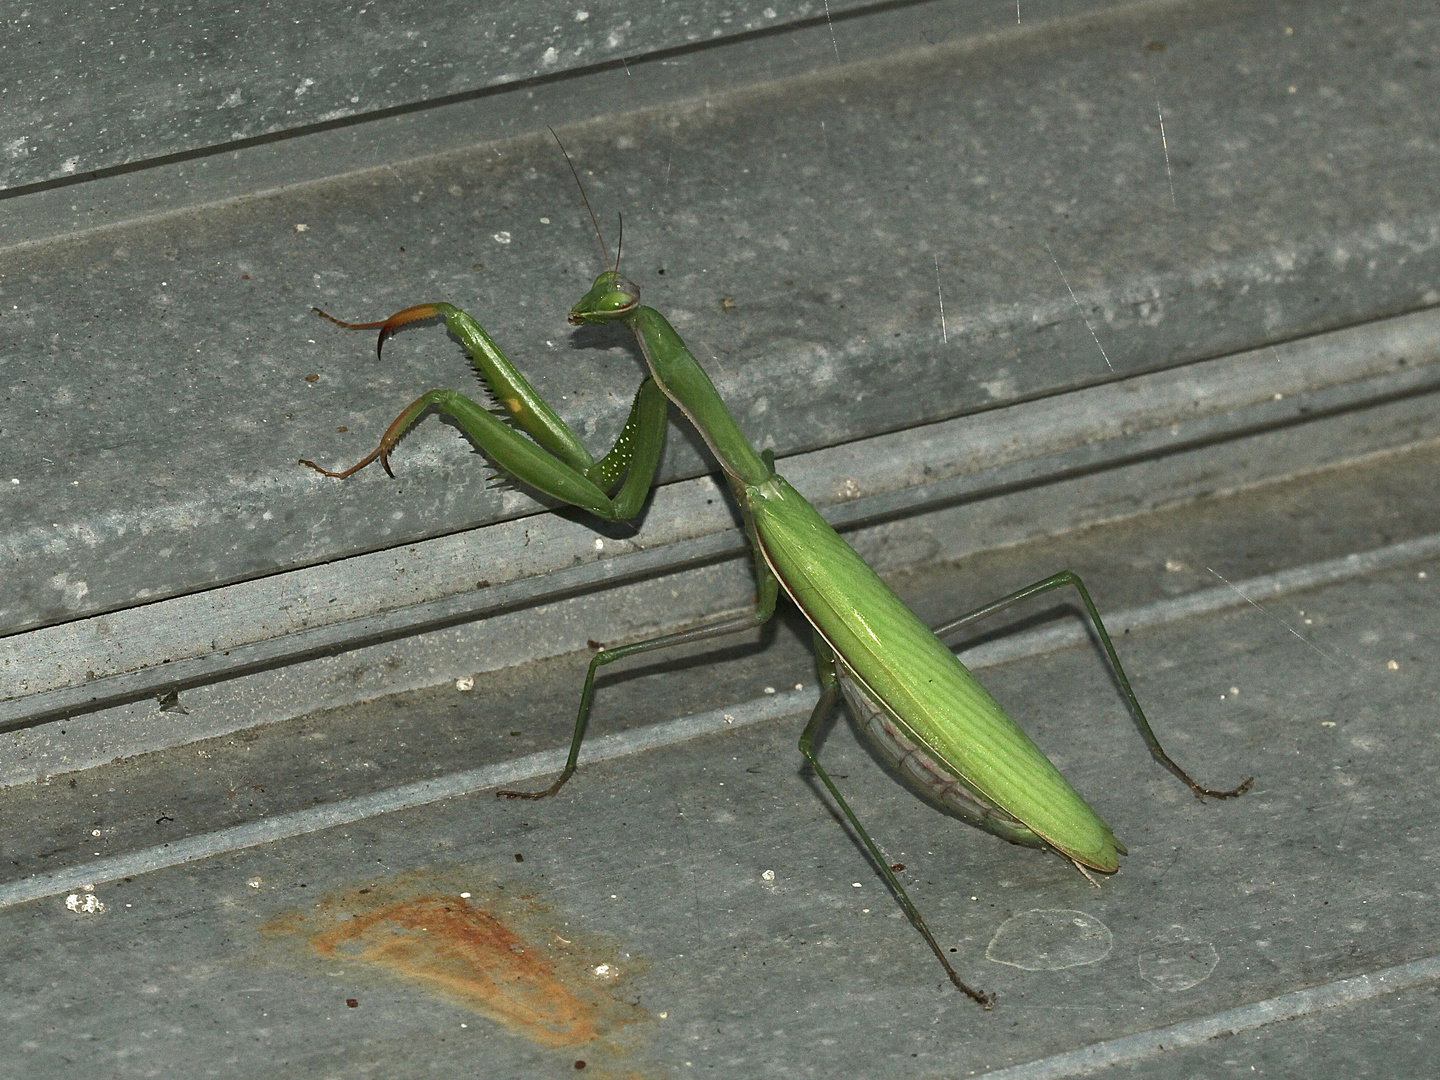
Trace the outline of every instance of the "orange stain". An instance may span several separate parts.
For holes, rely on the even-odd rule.
[[[502,884],[478,880],[472,870],[454,867],[404,874],[316,897],[314,905],[282,911],[259,929],[262,937],[276,945],[299,944],[305,955],[323,960],[328,968],[339,962],[350,980],[379,981],[399,980],[498,1023],[511,1032],[551,1049],[585,1052],[570,1057],[588,1061],[584,1075],[611,1080],[638,1076],[627,1061],[636,1045],[620,1033],[648,1017],[632,999],[631,984],[649,965],[612,942],[556,922],[555,913],[533,894],[513,892]]]
[[[488,912],[463,899],[431,895],[405,900],[362,914],[308,939],[312,949],[323,958],[359,961],[379,967],[501,1023],[540,1044],[552,1047],[578,1047],[601,1036],[601,1022],[593,1005],[569,990],[545,955]]]

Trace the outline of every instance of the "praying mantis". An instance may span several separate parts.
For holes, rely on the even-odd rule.
[[[318,315],[351,329],[378,329],[377,358],[390,334],[409,323],[438,318],[462,342],[499,408],[481,404],[453,390],[432,389],[407,406],[387,429],[375,450],[347,470],[330,471],[306,459],[299,462],[329,477],[345,479],[377,460],[391,477],[389,457],[406,431],[432,408],[453,420],[502,472],[530,487],[612,523],[636,518],[653,484],[672,402],[701,435],[739,506],[754,562],[758,604],[749,614],[596,652],[589,664],[566,762],[556,781],[542,791],[501,791],[503,797],[535,799],[553,796],[575,774],[599,668],[627,657],[753,629],[770,620],[782,590],[810,623],[822,693],[799,739],[799,749],[843,813],[912,924],[920,932],[955,987],[988,1010],[995,999],[963,982],[882,853],[818,758],[817,737],[842,697],[854,711],[858,729],[897,776],[923,799],[1013,843],[1054,850],[1080,868],[1113,873],[1126,850],[1107,825],[943,642],[943,638],[1014,603],[1057,589],[1074,587],[1134,720],[1152,755],[1202,798],[1230,799],[1250,789],[1252,778],[1225,792],[1201,787],[1165,753],[1143,712],[1087,587],[1074,572],[1059,572],[932,629],[923,624],[815,509],[775,469],[774,454],[753,449],[699,363],[663,315],[640,302],[640,288],[620,273],[620,247],[614,260],[568,313],[571,325],[621,323],[634,333],[648,367],[622,431],[609,451],[596,460],[471,316],[447,302],[411,306],[380,322],[346,323],[316,309]],[[604,240],[587,198],[585,202],[604,250]]]

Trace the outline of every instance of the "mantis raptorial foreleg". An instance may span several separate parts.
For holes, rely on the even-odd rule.
[[[392,477],[388,456],[408,429],[431,407],[449,417],[506,473],[557,499],[584,508],[608,521],[627,521],[638,514],[651,488],[663,445],[668,403],[651,377],[642,381],[626,422],[612,449],[597,462],[472,317],[447,303],[410,307],[379,323],[346,323],[314,308],[321,317],[351,329],[379,329],[377,357],[387,337],[403,325],[440,316],[468,349],[478,372],[501,407],[492,409],[452,390],[437,389],[420,396],[399,414],[370,455],[343,471],[331,471],[303,458],[300,463],[331,477],[346,478],[377,459]],[[606,493],[624,476],[624,482],[615,497]]]

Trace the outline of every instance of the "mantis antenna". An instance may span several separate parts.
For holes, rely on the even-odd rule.
[[[607,248],[596,217],[574,163],[553,128],[547,125],[548,129],[557,143],[571,171],[581,195],[586,209],[590,216],[597,236],[601,244],[604,263],[608,268],[610,264]],[[618,270],[618,253],[616,264]]]

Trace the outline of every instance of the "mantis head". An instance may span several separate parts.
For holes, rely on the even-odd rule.
[[[587,323],[604,323],[622,318],[638,307],[640,300],[640,288],[616,270],[607,270],[598,276],[587,293],[572,308],[568,317],[569,323],[576,325]]]

